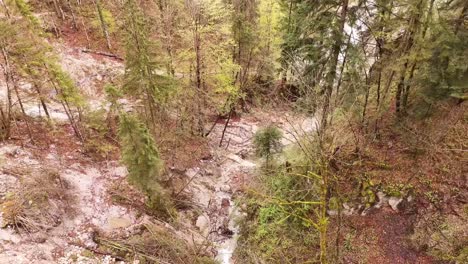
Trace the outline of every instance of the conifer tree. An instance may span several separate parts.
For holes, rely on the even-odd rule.
[[[157,123],[157,116],[162,117],[162,105],[165,103],[169,93],[168,89],[161,84],[161,80],[167,79],[158,74],[158,67],[160,64],[156,61],[157,57],[156,52],[156,44],[150,39],[149,32],[150,34],[148,21],[137,1],[133,0],[127,0],[124,5],[125,19],[125,40],[126,54],[124,91],[136,98],[144,100],[145,117],[152,129]]]
[[[128,179],[129,183],[133,185],[145,193],[149,200],[149,206],[158,211],[167,215],[171,214],[171,202],[165,191],[161,186],[161,179],[164,169],[163,161],[161,160],[159,151],[157,150],[155,142],[145,124],[139,120],[136,116],[129,114],[121,113],[119,129],[118,133],[122,150],[122,161],[127,166],[129,173]]]

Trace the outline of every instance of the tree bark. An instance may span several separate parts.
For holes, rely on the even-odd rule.
[[[106,44],[108,49],[111,50],[112,48],[109,35],[108,28],[104,18],[104,16],[101,4],[101,0],[94,0],[98,13],[99,18],[102,31],[103,31],[103,34],[106,40]]]
[[[335,42],[332,48],[330,63],[330,68],[327,74],[326,79],[325,93],[322,114],[321,127],[320,125],[321,135],[326,129],[328,121],[328,117],[330,110],[330,102],[333,90],[334,83],[336,78],[336,73],[339,55],[342,45],[342,35],[344,28],[345,23],[348,10],[348,0],[343,0],[341,6],[341,11],[340,13],[338,33],[334,35]]]

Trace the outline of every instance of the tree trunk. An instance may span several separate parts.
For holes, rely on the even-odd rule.
[[[2,109],[2,121],[3,125],[2,140],[8,139],[10,137],[11,129],[11,121],[12,103],[10,82],[10,78],[11,76],[9,70],[9,66],[6,58],[6,52],[5,48],[2,47],[2,53],[4,57],[5,63],[5,65],[3,65],[3,70],[6,82],[7,94],[7,103],[6,114]]]
[[[0,2],[5,10],[6,17],[9,18],[10,18],[10,12],[8,7],[5,3],[4,0],[0,0]]]
[[[419,29],[420,19],[421,14],[420,13],[421,7],[423,3],[423,0],[420,0],[417,5],[416,10],[416,14],[412,14],[410,20],[409,27],[405,35],[405,40],[403,44],[402,51],[403,56],[409,55],[414,44],[414,39],[415,35]],[[400,73],[400,79],[397,85],[397,90],[395,100],[396,115],[401,116],[403,111],[402,107],[402,103],[406,80],[409,61],[409,59],[406,59],[404,64]]]
[[[16,94],[23,116],[25,122],[27,127],[28,134],[30,138],[30,139],[33,143],[33,139],[31,130],[27,115],[25,111],[23,103],[21,99],[16,80],[14,78],[12,70],[9,61],[8,55],[5,49],[6,48],[2,48],[2,53],[5,63],[5,70],[8,76],[7,81],[8,83],[8,78],[12,84]],[[11,94],[9,100],[11,101]]]
[[[410,71],[409,78],[405,87],[403,91],[402,108],[406,111],[407,107],[409,94],[411,86],[411,82],[413,78],[415,70],[416,70],[417,63],[415,60],[412,65]],[[430,22],[432,17],[432,12],[435,0],[431,0],[427,14],[427,17],[425,21],[423,30],[421,36],[421,40],[424,41],[427,31]]]
[[[198,117],[197,118],[198,132],[200,135],[204,135],[204,120],[202,111],[204,99],[204,92],[202,88],[202,64],[201,43],[201,39],[199,27],[200,25],[200,14],[196,14],[195,23],[194,41],[194,45],[196,57],[196,66],[195,70],[196,74],[196,86],[198,94],[197,113]]]
[[[70,12],[72,16],[72,20],[73,28],[76,30],[74,31],[78,30],[78,27],[76,19],[75,12],[73,11],[73,7],[70,2],[70,0],[66,0],[68,8],[70,9]]]
[[[61,20],[65,20],[65,16],[63,11],[58,0],[53,0],[54,7],[57,15],[58,15]]]
[[[99,18],[102,31],[103,31],[103,34],[106,40],[107,47],[110,51],[112,49],[107,24],[106,24],[102,8],[101,4],[101,0],[94,0],[98,13]]]
[[[327,74],[326,79],[325,93],[323,107],[321,124],[320,129],[323,135],[327,125],[328,121],[328,117],[330,110],[330,102],[333,90],[334,83],[336,78],[336,72],[340,50],[342,45],[342,35],[344,28],[345,23],[348,9],[348,0],[343,0],[342,2],[341,9],[338,33],[334,37],[336,39],[332,49],[330,63],[330,68]]]

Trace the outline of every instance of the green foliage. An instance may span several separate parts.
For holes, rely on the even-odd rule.
[[[276,127],[270,125],[265,128],[261,129],[255,133],[254,139],[254,143],[256,150],[256,154],[261,157],[265,157],[267,160],[275,153],[281,151],[281,142],[282,134],[280,130]]]
[[[85,151],[90,154],[99,159],[105,159],[109,157],[112,152],[115,152],[117,148],[115,145],[111,144],[107,138],[110,133],[110,128],[106,120],[107,111],[103,108],[93,111],[87,111],[84,115],[83,125],[86,131],[84,131],[87,135],[84,144]]]
[[[115,32],[117,28],[115,19],[112,13],[107,9],[103,8],[101,3],[99,3],[101,9],[102,15],[103,20],[106,25],[106,29],[108,30],[108,33],[113,33]],[[98,13],[91,22],[92,27],[96,30],[101,30],[102,25]]]
[[[22,0],[14,0],[16,5],[16,6],[21,14],[23,16],[28,19],[35,28],[38,29],[40,28],[40,22],[37,18],[33,13],[30,6],[26,1]]]
[[[316,217],[318,206],[307,202],[316,201],[320,198],[320,182],[315,178],[308,176],[307,159],[300,159],[300,150],[289,149],[284,153],[296,159],[287,161],[286,165],[273,164],[268,171],[264,171],[257,177],[258,181],[254,192],[247,198],[247,217],[241,225],[241,234],[235,258],[243,263],[253,263],[262,261],[266,263],[283,263],[287,260],[293,263],[304,263],[317,257],[317,251],[310,249],[319,247],[319,231],[316,224],[321,222]]]
[[[104,92],[105,90],[107,100],[113,105],[115,105],[117,104],[117,100],[123,96],[123,95],[122,91],[113,85],[111,84],[106,84],[104,87]]]
[[[156,116],[162,114],[163,107],[167,102],[174,89],[174,83],[170,77],[164,76],[158,73],[163,65],[158,59],[158,46],[150,37],[150,24],[147,17],[138,3],[134,0],[127,0],[124,5],[125,39],[125,70],[123,90],[134,98],[141,99],[145,102],[145,118],[155,125],[156,121]]]
[[[122,150],[122,161],[127,166],[129,173],[128,179],[129,183],[135,186],[146,194],[149,199],[149,206],[162,213],[166,216],[171,215],[172,204],[166,192],[161,185],[162,176],[164,169],[163,161],[160,158],[160,154],[156,147],[155,142],[145,124],[139,120],[136,116],[123,113],[120,116],[120,125],[118,133]]]
[[[49,72],[52,78],[57,84],[59,89],[58,93],[59,99],[60,99],[70,104],[79,108],[84,107],[86,103],[80,92],[76,86],[74,82],[68,73],[64,71],[58,63],[56,58],[52,58],[48,57],[46,61]]]

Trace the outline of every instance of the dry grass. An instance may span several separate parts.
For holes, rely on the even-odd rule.
[[[137,259],[144,263],[157,263],[164,264],[169,263],[176,264],[199,263],[215,263],[212,259],[208,257],[207,247],[191,245],[185,241],[177,238],[177,235],[155,224],[149,223],[141,227],[140,233],[125,239],[112,239],[104,237],[97,237],[96,241],[105,248],[124,258],[136,260]]]
[[[21,175],[20,182],[20,187],[8,194],[0,205],[0,210],[2,214],[3,222],[3,226],[10,226],[20,230],[24,230],[28,232],[36,232],[42,230],[47,230],[61,223],[61,215],[66,211],[71,200],[71,196],[67,193],[67,183],[62,180],[57,171],[49,170],[42,170],[29,174]]]

